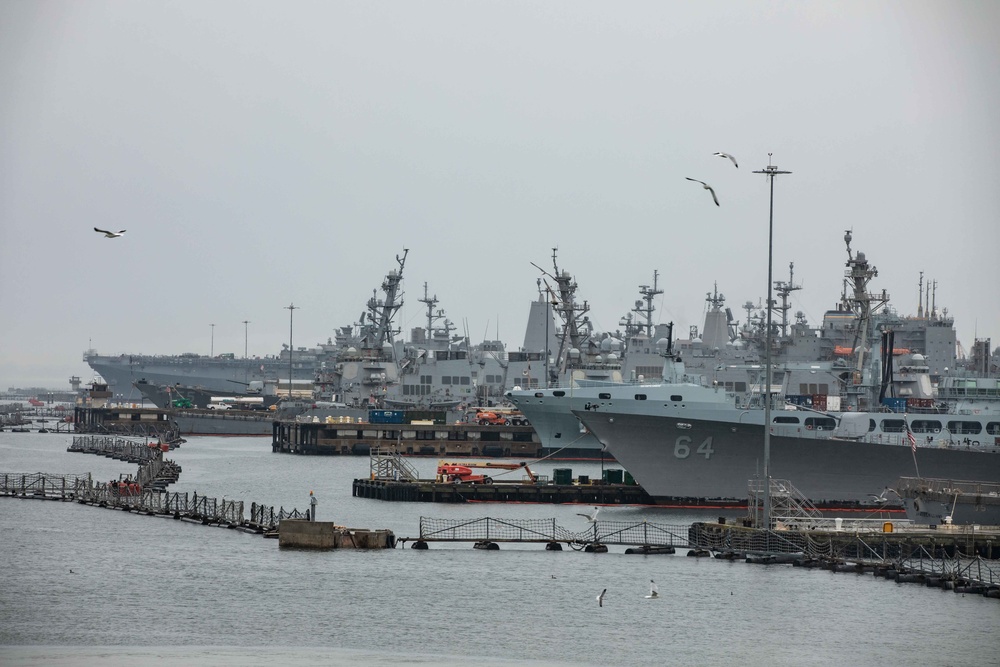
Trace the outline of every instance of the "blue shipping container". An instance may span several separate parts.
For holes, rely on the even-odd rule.
[[[882,404],[887,407],[892,411],[901,413],[906,411],[906,398],[895,398],[887,397],[882,399]]]
[[[369,423],[378,424],[404,424],[405,412],[398,410],[369,410]]]

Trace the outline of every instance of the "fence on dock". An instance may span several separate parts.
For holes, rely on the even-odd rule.
[[[108,482],[95,482],[90,475],[57,475],[41,473],[0,473],[0,495],[14,497],[74,501],[86,504],[147,514],[165,515],[196,520],[208,524],[247,528],[261,533],[276,530],[282,519],[307,519],[309,512],[255,503],[251,503],[249,519],[245,514],[245,501],[205,496],[197,493],[168,492]]]
[[[584,531],[572,531],[556,523],[556,519],[500,519],[491,517],[461,520],[420,517],[420,541],[522,542],[558,542],[585,546],[593,544],[659,547],[692,547],[689,537],[689,526],[645,522],[596,521]]]
[[[119,460],[140,464],[160,458],[162,454],[158,444],[151,446],[145,442],[141,442],[121,437],[113,436],[88,435],[84,436],[75,436],[67,451],[71,452],[88,453],[101,455]]]
[[[0,473],[0,494],[40,497],[46,497],[74,499],[77,495],[92,487],[92,479],[90,474],[82,475],[64,475],[41,473]]]

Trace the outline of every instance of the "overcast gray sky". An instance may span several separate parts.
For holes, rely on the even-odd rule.
[[[938,283],[936,301],[955,317],[959,340],[968,349],[977,335],[1000,343],[1000,2],[294,2],[3,2],[0,11],[0,386],[66,386],[69,375],[92,376],[81,355],[90,344],[103,354],[209,352],[214,327],[214,351],[242,353],[247,319],[250,355],[276,354],[288,337],[288,303],[295,302],[295,346],[314,344],[357,317],[402,248],[411,249],[405,270],[406,304],[398,321],[405,333],[422,322],[419,298],[425,280],[451,319],[479,341],[486,330],[518,348],[536,287],[536,264],[549,268],[551,248],[558,245],[561,265],[576,276],[598,330],[614,329],[657,269],[665,289],[657,318],[677,323],[680,336],[700,321],[714,280],[734,311],[766,294],[768,183],[750,172],[773,162],[795,173],[777,180],[775,202],[774,278],[785,279],[790,261],[802,286],[793,305],[816,324],[839,297],[844,267],[844,229],[880,270],[872,288],[888,290],[899,313],[916,314],[919,271]],[[687,176],[709,182],[722,203],[718,206]],[[91,231],[94,226],[129,231],[113,241]],[[740,168],[711,155],[717,150],[733,153]]]

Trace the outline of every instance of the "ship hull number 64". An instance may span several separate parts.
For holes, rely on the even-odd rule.
[[[692,439],[687,436],[679,436],[674,443],[674,456],[679,459],[686,459],[693,455],[703,457],[708,461],[714,453],[712,446],[712,436],[708,437],[695,448]]]

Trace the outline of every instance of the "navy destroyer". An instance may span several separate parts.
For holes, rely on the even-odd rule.
[[[1000,481],[1000,386],[996,377],[941,377],[946,366],[956,367],[952,322],[928,312],[922,340],[910,326],[905,349],[894,342],[899,317],[886,307],[888,294],[869,292],[868,283],[878,273],[861,252],[852,253],[847,233],[848,281],[841,302],[819,329],[807,336],[802,326],[788,338],[778,336],[772,384],[767,392],[762,365],[751,362],[753,340],[738,346],[712,345],[713,355],[693,355],[701,373],[690,373],[685,355],[668,340],[661,341],[664,360],[662,383],[580,383],[558,388],[509,392],[510,399],[530,418],[544,446],[556,447],[561,443],[601,442],[652,496],[665,503],[681,498],[746,499],[748,479],[763,472],[764,396],[771,393],[772,475],[792,480],[811,500],[855,503],[876,496],[902,476],[914,474],[914,458],[935,477]],[[799,339],[811,350],[826,350],[825,358],[797,362]],[[726,349],[735,350],[742,363],[721,363],[706,368],[705,358],[723,362]],[[711,335],[712,313],[720,313],[718,294],[708,294],[713,305],[706,320],[706,338]],[[715,318],[715,331],[724,337],[726,330]],[[987,340],[977,355],[989,354]],[[941,368],[936,374],[928,358]]]

